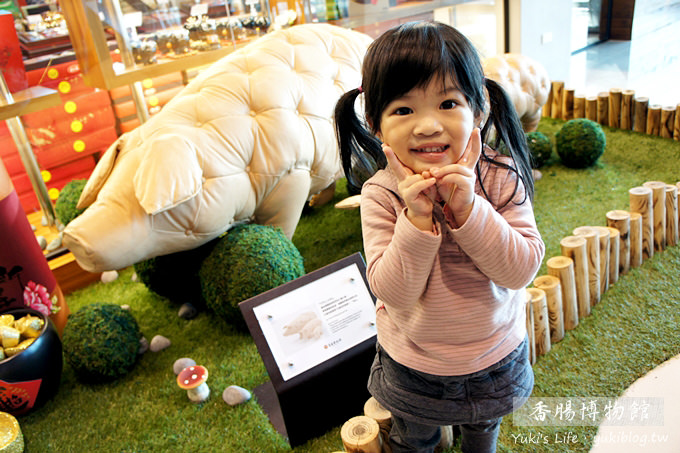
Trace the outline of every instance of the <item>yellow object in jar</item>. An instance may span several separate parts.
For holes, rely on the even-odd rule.
[[[14,316],[10,314],[2,314],[4,315],[0,315],[0,326],[7,326],[12,327],[15,321]]]
[[[13,347],[19,343],[20,339],[20,331],[12,327],[4,326],[0,326],[0,336],[2,345],[4,348]]]
[[[43,326],[43,320],[38,317],[30,315],[26,315],[16,321],[14,326],[20,333],[24,337],[34,338],[38,337]]]
[[[5,353],[9,357],[13,356],[24,350],[30,346],[35,340],[35,338],[29,338],[22,341],[17,345],[13,347],[8,347],[4,349]]]

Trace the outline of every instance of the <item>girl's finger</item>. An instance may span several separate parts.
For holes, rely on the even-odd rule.
[[[382,148],[387,160],[388,164],[392,169],[396,176],[398,181],[403,181],[407,177],[414,173],[409,169],[403,165],[396,155],[388,145],[384,144],[383,143]]]
[[[464,166],[470,169],[474,169],[480,157],[481,153],[482,146],[481,141],[481,133],[479,128],[475,128],[472,132],[470,137],[465,151],[459,163]]]

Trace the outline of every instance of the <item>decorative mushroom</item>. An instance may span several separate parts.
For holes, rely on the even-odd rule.
[[[190,400],[195,403],[200,403],[204,401],[209,397],[210,389],[206,383],[208,376],[208,371],[205,367],[198,365],[194,365],[185,368],[177,375],[177,385],[182,389],[187,390],[187,394]]]

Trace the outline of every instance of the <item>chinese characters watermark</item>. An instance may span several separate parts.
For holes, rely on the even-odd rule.
[[[561,397],[531,397],[520,408],[521,400],[515,401],[515,411],[513,415],[513,423],[517,426],[664,426],[663,398],[627,397],[617,398],[595,397],[575,397],[571,398]]]

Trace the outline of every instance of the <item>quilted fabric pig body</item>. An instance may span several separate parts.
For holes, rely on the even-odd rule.
[[[104,154],[84,189],[78,205],[89,208],[65,228],[64,242],[84,269],[94,272],[122,268],[151,257],[194,248],[220,235],[236,223],[246,221],[279,226],[292,238],[305,202],[342,176],[332,119],[335,103],[342,93],[360,85],[361,62],[371,40],[368,36],[339,27],[323,24],[309,24],[272,33],[225,57],[206,69],[156,115],[135,130],[120,137]]]

